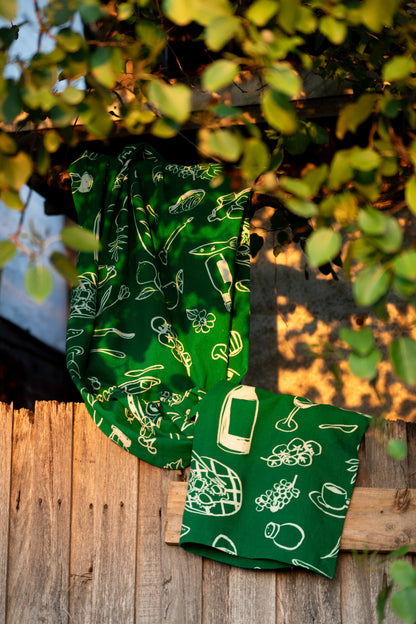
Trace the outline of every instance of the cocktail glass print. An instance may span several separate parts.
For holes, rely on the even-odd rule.
[[[307,399],[300,397],[294,397],[293,404],[294,402],[294,407],[286,418],[281,419],[277,421],[275,425],[276,429],[281,431],[288,432],[294,431],[298,428],[298,424],[294,419],[295,414],[301,409],[307,409],[316,405]]]
[[[279,548],[287,550],[296,550],[301,545],[305,538],[305,534],[303,530],[299,525],[292,523],[287,523],[279,524],[274,522],[270,522],[266,525],[265,532],[265,537],[273,540],[274,544]]]
[[[226,395],[221,409],[217,437],[217,445],[223,450],[230,453],[239,454],[249,454],[255,425],[257,419],[259,402],[254,387],[241,385],[234,388]]]
[[[322,511],[326,514],[338,518],[344,518],[346,514],[350,500],[349,501],[347,491],[342,487],[333,483],[328,482],[323,484],[321,491],[314,491],[309,493],[310,500]]]

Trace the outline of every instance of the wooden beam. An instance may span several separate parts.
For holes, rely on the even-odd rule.
[[[393,551],[406,544],[410,545],[408,553],[416,553],[416,489],[375,488],[363,487],[355,487],[344,525],[340,547],[340,551],[375,551],[386,552]],[[178,545],[186,496],[187,483],[182,481],[171,482],[169,486],[167,506],[167,519],[165,531],[165,543]]]

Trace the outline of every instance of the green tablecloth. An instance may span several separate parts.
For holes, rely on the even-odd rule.
[[[247,368],[249,301],[249,238],[248,225],[249,189],[233,191],[219,164],[171,165],[147,145],[127,146],[117,157],[86,152],[70,166],[73,197],[80,225],[96,232],[101,242],[101,250],[94,254],[81,252],[78,259],[79,285],[73,288],[67,334],[67,367],[94,421],[106,435],[128,451],[157,466],[168,468],[182,468],[189,464],[193,437],[195,409],[202,397],[220,379],[240,380]]]

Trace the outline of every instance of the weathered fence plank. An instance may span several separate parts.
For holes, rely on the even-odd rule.
[[[136,621],[141,624],[168,623],[195,624],[200,622],[202,607],[202,559],[175,548],[173,549],[164,543],[164,535],[166,520],[166,502],[170,480],[181,478],[181,471],[164,471],[142,462],[140,469],[139,508],[139,536],[137,588],[136,601]]]
[[[135,624],[134,612],[137,535],[138,460],[109,440],[96,426],[83,405],[76,405],[74,411],[73,499],[71,533],[71,556],[70,621],[79,624]]]
[[[10,489],[12,458],[12,435],[13,413],[13,407],[0,402],[0,621],[5,621],[6,613],[7,579],[7,566],[8,544],[10,502]]]
[[[14,412],[13,447],[13,460],[12,467],[7,605],[7,623],[12,624],[26,622],[63,623],[68,621],[69,553],[70,529],[72,436],[72,405],[58,404],[54,402],[41,402],[36,404],[34,414],[24,409]]]

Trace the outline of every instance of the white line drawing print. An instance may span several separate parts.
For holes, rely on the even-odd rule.
[[[116,328],[112,327],[107,327],[109,328],[103,328],[99,329],[99,328],[94,329],[94,337],[102,337],[113,333],[124,339],[131,339],[135,337],[135,333],[130,332],[126,333],[121,331]]]
[[[152,250],[153,248],[153,243],[151,231],[147,219],[147,213],[140,191],[140,186],[138,182],[138,175],[136,169],[133,172],[133,178],[131,184],[131,191],[130,202],[133,209],[133,217],[138,238],[144,251],[154,258],[155,256]],[[123,208],[124,208],[129,198],[125,197],[123,204]]]
[[[321,491],[314,491],[309,493],[310,500],[322,511],[326,514],[338,518],[344,518],[350,501],[347,496],[347,491],[343,488],[333,483],[328,482],[323,484]]]
[[[350,483],[353,484],[355,483],[357,475],[359,464],[359,459],[357,458],[353,458],[351,459],[346,461],[346,463],[351,467],[347,468],[347,471],[352,473],[352,475]]]
[[[182,524],[180,535],[180,539],[182,538],[190,532],[190,527],[186,525]]]
[[[139,286],[144,286],[135,300],[144,300],[158,292],[164,294],[167,308],[169,310],[175,309],[179,303],[181,295],[183,294],[184,279],[183,278],[184,273],[182,268],[177,273],[175,279],[170,282],[165,284],[161,284],[159,273],[153,263],[145,260],[138,263],[136,274],[136,280]]]
[[[320,557],[322,559],[327,559],[336,558],[338,554],[340,546],[341,538],[340,536],[335,546],[334,547],[327,555]]]
[[[97,241],[99,240],[100,236],[100,230],[102,215],[101,216],[101,211],[99,211],[96,216],[94,220],[93,228],[93,232]],[[94,250],[94,259],[98,264],[99,258],[99,248],[97,247],[98,248]]]
[[[212,547],[234,556],[238,555],[237,550],[234,542],[227,536],[223,534],[219,534],[214,540],[212,544]]]
[[[241,336],[239,332],[235,330],[231,330],[230,335],[230,340],[229,345],[223,343],[219,343],[214,346],[211,352],[211,356],[213,360],[221,359],[228,364],[230,358],[237,356],[242,351],[243,347],[243,342]],[[231,380],[234,375],[238,375],[239,373],[233,369],[228,368],[227,375],[227,380]]]
[[[276,512],[280,510],[285,506],[290,503],[293,498],[298,498],[300,494],[300,490],[294,487],[297,479],[297,474],[292,482],[288,481],[285,479],[281,479],[279,483],[275,483],[272,490],[268,490],[263,494],[255,499],[256,507],[256,511],[263,511],[264,509],[268,509],[272,512]]]
[[[319,573],[324,575],[325,576],[329,576],[326,573],[309,563],[302,561],[298,559],[292,559],[292,565],[302,567],[311,571]]]
[[[109,301],[113,286],[111,284],[102,296],[99,308],[96,315],[98,317],[104,310],[108,309],[114,305],[119,301],[121,301],[130,297],[130,291],[127,285],[121,285],[118,293],[116,298],[112,302],[107,304],[108,300]]]
[[[205,264],[208,276],[215,290],[219,292],[223,300],[224,305],[227,311],[230,311],[232,305],[231,292],[233,284],[233,279],[230,267],[223,253],[227,249],[235,250],[237,245],[237,237],[233,237],[226,241],[220,241],[201,245],[188,252],[191,254],[201,256],[208,256],[205,261]]]
[[[174,241],[180,233],[187,225],[193,221],[194,217],[189,217],[184,223],[177,226],[172,232],[166,240],[162,248],[158,253],[158,257],[163,265],[167,266],[168,262],[168,252],[170,248]]]
[[[169,206],[169,214],[178,214],[191,211],[199,205],[205,196],[205,190],[201,189],[196,189],[187,191],[181,195],[178,199],[175,204]]]
[[[141,403],[139,399],[135,399],[134,395],[130,394],[127,397],[128,409],[126,412],[126,418],[130,423],[135,418],[141,425],[138,438],[139,444],[145,448],[151,454],[156,454],[157,450],[154,445],[156,441],[156,437],[154,436],[155,424],[144,412]],[[131,417],[129,417],[129,411],[130,410]]]
[[[282,464],[290,466],[297,465],[305,467],[312,465],[313,455],[321,455],[322,447],[318,442],[311,440],[305,441],[300,438],[294,438],[289,443],[277,445],[273,450],[271,455],[266,458],[262,457],[261,459],[265,460],[268,466],[272,468],[281,466]]]
[[[206,163],[201,164],[185,166],[173,164],[169,164],[166,166],[166,170],[177,175],[179,177],[185,179],[190,177],[194,180],[199,179],[211,179],[217,177],[222,171],[222,166],[218,164]]]
[[[192,466],[185,504],[185,509],[191,512],[204,515],[219,516],[226,516],[235,514],[240,510],[242,502],[242,483],[237,473],[226,465],[212,458],[206,457],[201,457],[193,451],[192,460]]]
[[[124,373],[125,376],[133,379],[124,382],[119,385],[119,388],[123,388],[128,394],[140,394],[147,391],[155,385],[159,385],[162,381],[158,378],[147,374],[151,371],[164,369],[163,365],[157,364],[143,369],[132,370]]]
[[[231,193],[217,198],[217,205],[207,218],[209,222],[217,221],[221,221],[226,218],[233,219],[237,219],[241,218],[241,214],[244,210],[247,202],[248,189],[245,189],[238,193]]]
[[[124,359],[127,355],[122,351],[105,348],[97,348],[95,349],[90,349],[90,353],[101,353],[108,356],[113,357],[117,359]]]
[[[159,316],[153,318],[151,322],[151,326],[158,336],[158,340],[161,344],[170,348],[173,356],[185,366],[188,376],[190,376],[190,369],[192,365],[192,359],[190,354],[184,351],[184,347],[182,343],[178,338],[177,334],[173,327],[163,317]]]
[[[188,320],[192,321],[192,326],[196,333],[202,332],[203,333],[207,333],[213,328],[215,323],[216,317],[213,313],[209,313],[204,309],[199,310],[195,308],[193,309],[186,309],[186,313]]]
[[[217,445],[223,450],[230,453],[241,454],[248,454],[250,450],[255,424],[257,419],[259,403],[254,387],[240,385],[228,392],[221,408],[217,437]]]
[[[93,184],[93,177],[86,171],[82,174],[71,172],[70,174],[72,193],[78,192],[81,193],[88,193],[91,191]]]
[[[119,260],[120,254],[127,243],[128,239],[128,235],[124,234],[124,230],[128,229],[128,225],[119,226],[118,221],[119,218],[124,209],[121,209],[116,217],[114,222],[115,226],[116,236],[114,240],[108,244],[108,249],[111,256],[113,262],[117,263]]]
[[[78,345],[74,345],[67,349],[66,358],[68,371],[73,375],[81,379],[81,374],[78,362],[77,361],[78,357],[84,354],[85,352],[84,348]]]
[[[128,451],[131,445],[131,441],[129,437],[124,434],[119,428],[112,424],[111,427],[112,431],[110,435],[109,434],[109,439],[113,441],[118,445],[122,447],[123,449]]]
[[[320,424],[319,427],[321,429],[338,429],[344,432],[345,433],[350,434],[356,431],[358,427],[358,425],[354,424],[348,425],[350,424]]]
[[[278,430],[287,432],[294,431],[298,428],[298,424],[294,419],[295,414],[301,409],[306,409],[317,405],[304,398],[300,397],[294,397],[293,402],[295,406],[286,418],[281,419],[276,422],[275,426]]]
[[[298,525],[293,523],[286,523],[280,524],[273,522],[269,522],[265,528],[265,537],[273,540],[274,544],[279,548],[287,550],[296,550],[301,545],[305,538],[304,530]]]
[[[103,416],[98,422],[97,419],[97,412],[95,408],[95,406],[97,402],[97,400],[93,394],[91,394],[88,388],[84,386],[80,390],[81,394],[83,397],[85,402],[89,404],[93,411],[92,414],[93,422],[99,427],[100,427],[103,421]]]
[[[182,458],[179,459],[168,463],[163,466],[164,469],[177,470],[183,469],[184,467]]]

